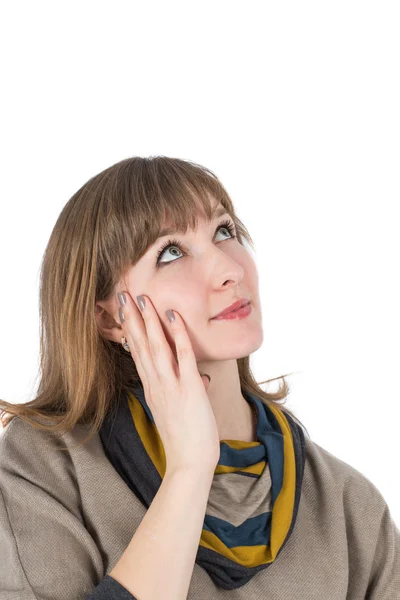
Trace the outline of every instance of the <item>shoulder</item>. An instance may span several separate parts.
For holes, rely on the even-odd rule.
[[[314,441],[306,437],[306,459],[310,469],[314,472],[319,474],[319,476],[342,481],[353,475],[361,474],[358,470],[345,461],[336,456]]]
[[[4,429],[0,431],[0,465],[10,460],[18,461],[23,458],[24,460],[33,461],[44,460],[46,463],[48,455],[52,461],[54,458],[53,453],[58,455],[61,448],[66,448],[64,437],[58,434],[31,425],[18,416],[15,416]],[[63,454],[68,454],[68,451],[64,451]]]
[[[88,433],[88,426],[76,425],[72,431],[62,434],[32,426],[20,417],[16,416],[8,424],[4,429],[0,429],[0,461],[11,453],[15,452],[19,455],[29,455],[34,448],[37,454],[59,453],[62,448],[63,454],[68,455],[70,447],[83,441]],[[38,422],[44,424],[44,420]]]
[[[74,462],[65,439],[76,442],[79,440],[80,428],[75,429],[73,435],[61,435],[36,428],[17,416],[0,433],[0,478],[3,491],[10,500],[22,487],[29,486],[30,492],[38,497],[44,492],[59,500],[71,511],[78,515],[79,497],[79,487]]]
[[[22,459],[32,461],[36,461],[41,459],[45,453],[45,449],[51,451],[60,446],[56,436],[47,431],[35,428],[16,415],[0,433],[0,465],[2,466],[9,462],[17,462]]]
[[[384,498],[374,483],[363,473],[352,465],[336,456],[311,439],[306,438],[306,463],[305,470],[309,481],[321,491],[325,489],[329,493],[335,493],[337,500],[341,501],[345,510],[351,510],[354,506],[360,514],[365,509],[372,513],[376,511],[383,513],[387,506]]]

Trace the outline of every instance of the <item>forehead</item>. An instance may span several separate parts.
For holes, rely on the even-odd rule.
[[[176,228],[169,222],[165,222],[159,231],[157,239],[167,235],[171,235],[176,233]],[[227,212],[225,208],[221,205],[213,201],[213,212],[211,218],[215,219],[219,217]],[[206,216],[202,208],[197,208],[197,214],[201,219],[206,219]]]

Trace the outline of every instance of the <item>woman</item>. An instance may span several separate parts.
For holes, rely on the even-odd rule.
[[[2,501],[0,515],[0,534],[4,551],[1,563],[1,590],[11,597],[54,600],[160,598],[207,600],[216,597],[284,600],[309,598],[391,600],[400,598],[400,533],[380,492],[365,476],[312,441],[299,421],[282,403],[289,391],[285,378],[277,393],[264,392],[251,373],[249,357],[263,342],[257,268],[246,245],[253,246],[249,233],[236,214],[231,199],[218,178],[204,166],[178,159],[159,156],[124,159],[90,179],[67,203],[54,226],[44,257],[41,278],[41,380],[36,399],[23,405],[0,403],[4,411],[0,458]],[[230,312],[223,318],[216,318],[227,307]],[[232,313],[234,302],[242,307]]]

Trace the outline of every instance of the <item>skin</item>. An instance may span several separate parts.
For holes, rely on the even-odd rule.
[[[166,310],[172,309],[178,312],[185,322],[200,373],[207,374],[212,378],[207,391],[217,424],[220,440],[256,441],[255,425],[252,409],[242,395],[236,359],[250,355],[260,347],[263,341],[262,318],[259,297],[257,267],[250,252],[228,233],[224,227],[216,231],[217,225],[230,217],[226,213],[207,224],[202,208],[198,207],[199,221],[197,230],[190,230],[184,235],[178,234],[159,238],[136,264],[129,269],[122,281],[117,284],[112,300],[96,302],[96,318],[99,331],[107,339],[121,344],[123,333],[117,315],[116,293],[127,290],[138,307],[136,296],[140,294],[149,297],[157,313],[167,340],[176,355]],[[215,321],[209,319],[243,296],[251,298],[252,313],[244,319]],[[156,265],[157,252],[170,237],[176,238],[182,245],[182,250],[174,246],[166,249],[160,260],[170,263],[158,269]]]

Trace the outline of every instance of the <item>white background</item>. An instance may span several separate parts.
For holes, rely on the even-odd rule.
[[[14,2],[2,7],[0,36],[2,68],[1,117],[1,294],[0,397],[14,403],[34,399],[39,347],[38,285],[40,264],[50,233],[63,206],[75,191],[93,175],[123,158],[161,154],[192,160],[211,168],[221,179],[255,241],[263,314],[264,344],[251,358],[257,381],[296,371],[289,379],[292,389],[287,405],[307,427],[313,440],[363,473],[379,488],[400,526],[399,445],[400,394],[398,389],[400,322],[399,262],[400,70],[400,7],[395,1],[275,2],[204,1],[198,2]]]

